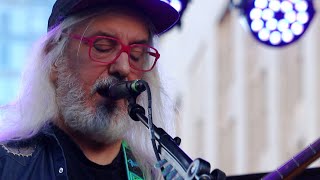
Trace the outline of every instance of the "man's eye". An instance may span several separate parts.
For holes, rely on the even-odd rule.
[[[93,45],[95,49],[99,52],[103,52],[106,53],[111,52],[115,49],[118,43],[116,41],[109,39],[99,39],[93,44],[95,45]]]
[[[130,58],[135,61],[138,61],[143,58],[143,57],[145,53],[144,51],[140,50],[131,50],[130,54]]]
[[[95,44],[94,47],[97,51],[106,53],[111,52],[115,49],[115,47],[111,45],[105,44]]]
[[[130,55],[130,59],[136,62],[138,62],[140,58],[136,56]]]

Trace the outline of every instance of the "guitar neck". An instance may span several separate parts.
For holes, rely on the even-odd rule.
[[[268,174],[261,179],[263,180],[275,180],[290,179],[294,177],[300,173],[309,165],[318,158],[320,157],[320,138],[315,141],[315,142],[311,144],[306,148],[302,151],[293,157],[288,161],[277,169],[271,173]]]

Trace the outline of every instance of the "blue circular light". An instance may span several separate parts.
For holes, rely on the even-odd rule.
[[[308,7],[308,3],[305,1],[298,1],[295,5],[295,9],[300,12],[302,12],[307,11]]]
[[[281,33],[277,31],[273,31],[270,35],[270,43],[274,45],[277,45],[281,43]]]
[[[283,32],[282,33],[282,41],[286,42],[287,43],[291,42],[293,40],[294,36],[291,30],[288,29]]]
[[[170,5],[174,8],[179,12],[181,11],[182,7],[181,1],[177,0],[171,0],[170,3]]]
[[[299,24],[301,23],[296,22],[291,25],[291,29],[294,35],[301,35],[302,34],[304,29],[303,26],[304,25]]]
[[[297,21],[302,24],[304,24],[308,22],[309,18],[309,16],[307,12],[299,12],[297,15]]]
[[[300,38],[305,31],[308,27],[314,15],[315,11],[313,5],[313,0],[247,0],[244,8],[244,12],[252,33],[257,40],[271,46],[282,46],[287,45]]]
[[[268,5],[268,0],[258,0],[254,1],[255,8],[256,7],[262,9],[266,8]]]
[[[258,32],[259,31],[264,27],[264,22],[260,19],[256,19],[258,20],[254,20],[251,24],[251,28],[254,32]]]
[[[275,11],[270,10],[272,9],[267,8],[263,10],[262,13],[262,19],[266,21],[267,21],[273,18],[275,13],[273,12]]]
[[[272,31],[276,29],[277,27],[278,21],[274,18],[271,19],[266,22],[266,28]]]
[[[287,30],[289,27],[289,23],[286,19],[282,19],[278,22],[277,27],[277,28],[279,32],[283,32]]]
[[[272,0],[274,1],[270,1],[269,4],[269,8],[275,12],[278,12],[281,8],[281,4],[279,0]]]
[[[281,11],[284,13],[288,12],[293,10],[293,6],[291,2],[287,1],[283,1],[282,3],[281,1]]]
[[[255,9],[252,9],[250,13],[250,17],[252,20],[257,19],[261,19],[262,14],[262,10],[258,8],[253,8]]]
[[[179,12],[182,10],[182,6],[183,6],[182,2],[179,0],[159,0],[162,1],[168,4],[173,7],[173,8]]]
[[[293,11],[286,12],[284,16],[286,20],[290,23],[291,23],[295,22],[297,17],[296,12],[292,10]]]
[[[258,32],[258,37],[259,35],[260,40],[265,41],[267,41],[268,40],[270,35],[270,31],[268,29],[264,28],[262,29]]]

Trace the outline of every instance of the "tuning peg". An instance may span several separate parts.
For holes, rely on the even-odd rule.
[[[181,143],[181,139],[182,138],[176,137],[173,139],[175,143],[179,146]]]

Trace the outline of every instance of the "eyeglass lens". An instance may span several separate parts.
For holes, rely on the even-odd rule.
[[[98,38],[94,41],[93,45],[90,49],[90,56],[93,60],[98,61],[104,63],[112,62],[113,61],[119,56],[122,51],[122,48],[121,43],[114,39],[108,38],[109,37],[106,37],[102,38]],[[146,45],[142,44],[134,44],[129,46],[129,53],[128,51],[129,58],[129,62],[130,66],[133,66],[133,68],[141,70],[147,70],[151,69],[154,64],[156,59],[155,54],[156,54],[156,50]]]

